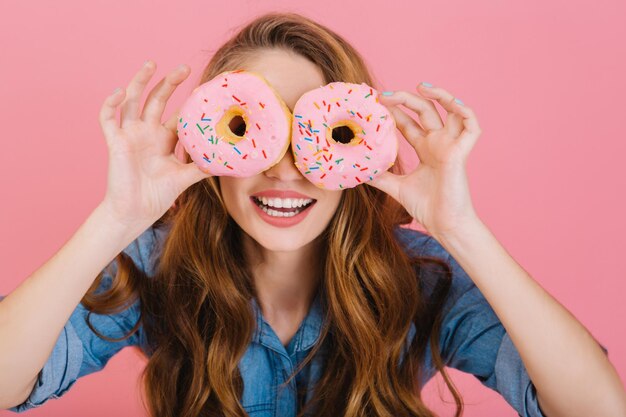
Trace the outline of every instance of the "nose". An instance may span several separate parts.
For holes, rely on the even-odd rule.
[[[268,169],[263,172],[267,177],[275,179],[281,181],[295,181],[304,178],[300,172],[295,165],[293,156],[292,152],[290,148],[288,148],[285,154],[278,163],[274,165]]]

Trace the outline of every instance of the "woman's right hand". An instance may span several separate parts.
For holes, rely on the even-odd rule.
[[[122,224],[134,227],[141,225],[148,227],[168,210],[180,194],[191,185],[211,175],[200,170],[193,162],[185,163],[178,160],[174,154],[177,138],[176,128],[179,115],[175,112],[163,125],[161,121],[166,104],[176,87],[188,77],[191,68],[183,64],[168,74],[150,91],[142,110],[140,106],[140,99],[146,85],[155,71],[156,63],[147,60],[143,67],[138,71],[125,90],[121,89],[105,99],[101,109],[99,119],[109,151],[109,165],[107,191],[102,204],[113,217]],[[116,117],[117,108],[121,103],[120,122]]]

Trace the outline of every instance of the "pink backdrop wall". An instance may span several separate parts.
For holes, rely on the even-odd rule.
[[[213,52],[244,20],[266,11],[283,10],[301,12],[340,32],[362,52],[382,88],[411,90],[422,80],[447,88],[475,110],[484,133],[469,158],[468,170],[475,206],[481,217],[516,260],[583,323],[606,347],[623,380],[626,376],[626,337],[624,333],[626,277],[623,266],[626,228],[626,171],[623,160],[626,149],[623,121],[626,95],[624,48],[626,3],[617,0],[600,2],[558,1],[492,2],[488,1],[404,2],[378,2],[319,0],[314,2],[230,0],[225,7],[204,1],[79,1],[31,2],[4,0],[0,3],[0,87],[2,127],[0,161],[1,214],[0,219],[0,293],[7,294],[61,247],[103,197],[106,183],[107,152],[97,119],[102,100],[117,86],[124,86],[146,58],[155,60],[159,69],[149,88],[178,63],[189,63],[193,74],[174,95],[165,113],[169,115],[196,85],[202,68]],[[128,348],[112,359],[102,372],[81,379],[64,397],[30,413],[34,416],[142,416],[137,379],[143,364],[137,353]],[[517,416],[499,395],[481,386],[472,376],[451,371],[467,403],[466,416]],[[443,389],[444,403],[436,390],[443,382],[438,377],[426,387],[427,402],[444,415],[452,415],[452,397]],[[0,410],[0,416],[13,415]]]

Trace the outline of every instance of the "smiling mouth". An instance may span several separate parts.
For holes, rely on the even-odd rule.
[[[312,206],[316,201],[316,199],[300,207],[284,208],[286,207],[278,208],[263,204],[261,200],[254,196],[251,196],[253,202],[265,212],[269,215],[276,217],[291,217],[296,215]]]

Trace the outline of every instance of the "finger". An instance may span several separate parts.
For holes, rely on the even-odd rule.
[[[467,106],[463,104],[460,100],[444,89],[437,87],[427,87],[421,84],[417,88],[418,92],[423,95],[438,102],[448,113],[446,124],[450,124],[449,128],[451,133],[456,133],[455,137],[460,137],[466,129],[470,133],[474,133],[480,130],[478,123],[473,111]]]
[[[455,101],[455,97],[444,89],[437,87],[428,87],[423,84],[419,84],[416,88],[419,93],[429,98],[438,102],[447,112],[446,119],[446,128],[453,138],[458,138],[463,130],[463,125],[462,116],[458,112],[459,103]]]
[[[121,88],[117,90],[105,99],[101,108],[99,115],[99,121],[106,138],[112,137],[119,128],[119,123],[116,117],[117,107],[123,100],[125,96],[125,90]]]
[[[397,127],[410,144],[416,149],[419,141],[425,137],[425,132],[414,119],[398,107],[393,106],[388,108],[395,119]]]
[[[399,201],[400,189],[400,180],[403,176],[394,174],[389,171],[386,171],[381,174],[373,179],[365,183],[377,188],[393,197],[397,201]]]
[[[193,184],[201,180],[213,176],[209,173],[204,172],[193,162],[185,164],[182,168],[180,178],[183,184],[183,189],[187,188]]]
[[[182,83],[190,74],[190,68],[184,64],[173,70],[154,87],[146,98],[146,102],[142,112],[141,119],[148,122],[160,123],[167,102],[178,85]]]
[[[399,90],[401,91],[394,91],[392,95],[388,96],[379,95],[378,98],[382,105],[394,105],[401,104],[419,115],[419,121],[425,130],[437,130],[445,127],[437,110],[432,101],[407,92]]]
[[[148,82],[156,69],[156,64],[149,59],[135,75],[127,87],[127,95],[126,99],[122,105],[121,112],[121,124],[123,128],[127,122],[137,120],[139,117],[139,101],[144,90]]]
[[[180,108],[176,109],[164,124],[166,128],[174,133],[176,133],[178,121],[179,120]]]
[[[459,114],[455,113],[447,113],[446,118],[446,125],[445,130],[450,134],[448,135],[456,140],[460,135],[463,129],[463,125],[462,118]]]
[[[466,137],[470,136],[476,136],[481,133],[481,129],[478,123],[478,120],[473,110],[465,105],[461,105],[459,109],[459,113],[462,114],[463,118],[462,120],[464,129],[459,138],[461,140]]]
[[[479,125],[476,117],[472,109],[466,107],[464,110],[469,117],[463,119],[463,124],[464,128],[458,139],[461,145],[465,147],[468,152],[472,149],[478,138],[481,135],[482,131]]]
[[[174,152],[175,158],[181,162],[186,163],[187,163],[191,161],[191,159],[188,159],[188,155],[184,147],[180,141],[178,141],[175,146]]]
[[[167,149],[169,153],[174,152],[175,147],[178,141],[177,126],[179,118],[179,113],[180,109],[177,109],[169,118],[164,124],[164,127],[172,133],[166,137],[168,137],[167,142]]]

